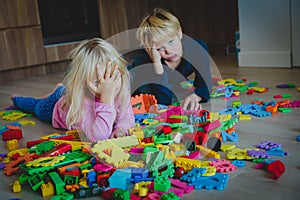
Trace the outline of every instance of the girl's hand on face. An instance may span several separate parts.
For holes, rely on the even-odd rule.
[[[96,96],[100,97],[100,101],[103,103],[112,105],[114,102],[115,96],[117,95],[118,91],[115,90],[120,89],[119,84],[120,86],[121,80],[120,82],[121,77],[120,73],[118,69],[118,64],[113,67],[111,66],[111,62],[106,63],[106,68],[103,75],[103,73],[101,73],[103,66],[97,64],[96,68],[97,74],[97,79],[90,82],[89,81],[89,86],[92,92],[94,92]]]
[[[199,97],[199,96],[195,94],[192,94],[188,96],[180,103],[180,107],[181,106],[183,110],[202,110],[202,105],[198,102],[201,101],[201,97]]]

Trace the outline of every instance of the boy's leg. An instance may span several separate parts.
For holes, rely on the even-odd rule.
[[[34,114],[43,121],[51,124],[52,122],[52,116],[54,107],[57,101],[64,95],[65,88],[63,85],[59,85],[54,92],[47,97],[42,99],[38,102],[37,103],[34,109]]]

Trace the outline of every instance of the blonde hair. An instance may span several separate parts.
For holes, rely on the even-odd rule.
[[[138,29],[136,36],[141,45],[149,44],[154,43],[158,43],[163,41],[170,37],[172,37],[178,34],[179,29],[181,29],[180,23],[177,17],[172,14],[169,12],[161,8],[155,8],[152,13],[146,16],[142,21]]]
[[[113,66],[118,65],[121,76],[121,88],[117,98],[119,106],[120,105],[127,105],[123,102],[129,101],[130,95],[130,86],[129,73],[126,67],[126,61],[122,58],[117,50],[110,44],[104,40],[99,38],[95,38],[90,40],[86,40],[82,42],[69,53],[70,59],[71,57],[70,69],[64,80],[64,85],[66,86],[65,99],[64,105],[68,107],[68,112],[66,118],[66,124],[70,127],[74,126],[82,117],[85,111],[83,106],[83,102],[85,98],[90,98],[93,102],[95,97],[88,88],[88,83],[95,78],[97,73],[96,69],[96,65],[101,62],[106,63],[111,60]],[[125,109],[123,106],[120,109]]]

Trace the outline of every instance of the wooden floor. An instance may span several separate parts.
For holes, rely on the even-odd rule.
[[[181,199],[190,199],[229,200],[235,199],[252,200],[265,199],[280,200],[285,199],[289,200],[294,199],[300,199],[300,142],[296,141],[296,137],[300,134],[300,108],[293,108],[291,113],[277,113],[275,116],[260,118],[253,117],[251,121],[239,121],[236,128],[240,140],[236,144],[237,147],[244,148],[255,148],[256,144],[266,141],[272,141],[282,144],[282,149],[290,154],[284,157],[271,156],[273,160],[281,160],[285,165],[286,171],[279,180],[272,180],[267,171],[254,169],[255,164],[251,162],[247,161],[245,167],[231,173],[227,186],[223,191],[211,190],[196,190],[188,195],[184,195]],[[248,82],[257,81],[260,87],[269,87],[269,93],[258,93],[248,96],[244,93],[238,98],[226,102],[221,98],[213,99],[203,107],[211,111],[227,107],[231,107],[231,101],[240,101],[244,104],[250,103],[255,98],[263,98],[267,101],[271,101],[276,100],[272,97],[277,94],[293,94],[291,100],[300,99],[300,92],[297,92],[297,88],[281,89],[276,88],[276,84],[293,83],[300,88],[300,68],[287,69],[279,68],[244,68],[238,67],[234,56],[215,56],[214,60],[217,66],[212,69],[214,77],[239,79],[243,78],[247,78]],[[11,105],[10,96],[13,93],[24,95],[34,95],[41,96],[50,91],[57,82],[61,81],[63,75],[59,74],[53,74],[41,77],[32,77],[27,79],[10,82],[1,83],[0,88],[0,106],[1,110]],[[35,192],[28,186],[23,186],[22,193],[15,194],[11,192],[10,183],[17,179],[20,174],[7,177],[1,173],[0,178],[0,199],[20,198],[24,200],[35,199],[51,199],[49,198],[43,198],[40,191]],[[36,121],[36,126],[27,125],[22,127],[24,137],[19,146],[25,147],[26,141],[38,139],[42,136],[56,132],[58,132],[49,125],[41,122],[34,117],[28,119]],[[5,143],[0,144],[0,153],[6,153]],[[0,119],[0,126],[10,122]]]

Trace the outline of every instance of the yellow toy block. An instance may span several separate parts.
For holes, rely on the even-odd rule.
[[[61,134],[59,133],[53,133],[45,136],[43,136],[39,138],[45,140],[50,139],[48,138],[55,136],[53,137],[57,136],[61,136]]]
[[[6,141],[6,148],[10,151],[12,151],[18,149],[18,140],[16,139],[13,139]]]
[[[28,148],[21,148],[19,149],[18,149],[11,151],[8,153],[7,154],[8,159],[9,158],[13,155],[19,153],[21,157],[22,156],[24,156],[27,152],[28,154]]]
[[[163,145],[162,148],[161,147],[163,154],[164,152],[164,157],[167,159],[169,159],[173,161],[171,162],[175,161],[177,156],[176,156],[175,152],[171,151],[169,146]]]
[[[138,196],[144,197],[142,196],[147,196],[148,192],[148,185],[149,185],[153,182],[149,181],[141,181],[143,182],[136,183],[134,186],[132,193],[138,193]]]
[[[215,151],[212,150],[201,145],[196,145],[197,151],[198,149],[201,153],[201,154],[205,156],[205,157],[214,158],[220,159],[221,155],[220,157],[220,154]]]
[[[126,168],[130,167],[137,168],[144,168],[145,166],[145,164],[143,160],[137,161],[139,162],[129,161],[128,160],[124,162],[119,165],[118,168]]]
[[[187,158],[182,158],[180,157],[176,159],[175,164],[178,167],[183,167],[186,172],[192,170],[194,168],[200,168],[201,166],[201,161],[199,160],[195,160]]]
[[[27,163],[26,162],[26,166],[40,167],[40,166],[44,167],[49,166],[53,166],[61,161],[65,159],[65,156],[58,156],[54,157],[41,157],[31,161]]]
[[[151,125],[149,126],[157,124],[160,122],[158,120],[150,119],[147,118],[143,120],[143,123],[147,125]]]
[[[13,113],[6,115],[2,116],[2,119],[5,120],[14,121],[27,116],[27,114],[25,113],[17,112],[13,112]]]
[[[92,149],[92,152],[97,154],[100,159],[104,159],[107,163],[114,165],[116,167],[117,167],[122,163],[128,160],[130,156],[130,155],[124,152],[121,148],[114,144],[109,140],[106,140],[102,141],[98,141],[94,146]]]
[[[35,122],[31,120],[21,120],[17,122],[20,123],[22,125],[29,125],[27,124],[32,125],[36,125],[36,122]]]
[[[226,151],[234,148],[237,146],[234,144],[222,144],[220,148],[222,152],[226,152]]]
[[[210,119],[211,121],[215,121],[219,119],[219,113],[217,112],[210,112]]]
[[[70,135],[72,135],[74,139],[74,141],[81,141],[81,137],[79,136],[83,133],[81,131],[77,130],[68,130],[70,131],[66,131],[65,134]]]
[[[15,194],[16,193],[22,192],[22,189],[20,184],[18,180],[17,180],[13,182],[12,186],[12,190]]]
[[[52,139],[50,140],[54,141],[54,145],[57,146],[62,143],[64,143],[71,144],[72,146],[72,151],[81,150],[84,148],[90,147],[91,146],[91,142],[82,142],[74,141],[62,140],[58,140]]]
[[[43,198],[44,197],[50,196],[55,194],[55,189],[52,183],[53,182],[49,182],[45,184],[42,184],[40,188],[41,188]]]
[[[239,160],[250,160],[255,158],[253,157],[252,157],[247,154],[247,150],[252,150],[250,149],[246,149],[235,148],[227,150],[226,156],[228,159]]]
[[[110,139],[108,141],[117,146],[121,148],[130,147],[135,146],[139,144],[139,140],[138,140],[137,136],[133,135],[129,136],[121,137]]]
[[[128,131],[130,135],[134,135],[139,139],[143,139],[144,137],[144,130],[143,132],[142,128],[138,127],[136,127],[128,129]]]
[[[239,120],[251,120],[252,119],[250,115],[247,115],[243,114],[239,116]]]
[[[203,167],[207,169],[206,170],[205,173],[200,176],[214,176],[215,175],[217,170],[216,171],[216,167],[212,166],[207,166]]]

